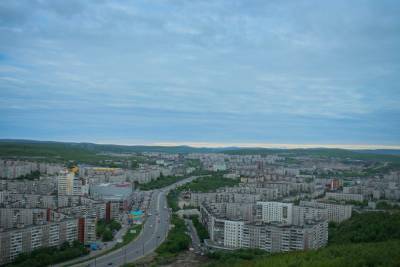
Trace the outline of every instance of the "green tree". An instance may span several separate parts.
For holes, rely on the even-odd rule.
[[[113,239],[113,235],[111,231],[112,230],[106,229],[103,233],[102,237],[102,241],[105,242],[111,241]]]

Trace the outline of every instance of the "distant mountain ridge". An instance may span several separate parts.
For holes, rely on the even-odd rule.
[[[374,155],[391,156],[400,157],[400,150],[392,149],[376,149],[356,150],[333,148],[298,148],[294,149],[276,148],[262,148],[222,147],[218,148],[202,147],[193,147],[184,145],[178,146],[163,146],[141,145],[125,145],[103,144],[99,144],[83,142],[82,143],[72,142],[46,141],[15,139],[0,139],[0,155],[5,155],[1,153],[6,147],[9,151],[12,147],[19,148],[28,147],[32,149],[36,147],[38,148],[55,149],[76,149],[88,151],[96,153],[108,152],[111,153],[140,153],[147,152],[170,153],[180,153],[184,154],[191,153],[216,153],[239,154],[274,154],[303,155],[323,155],[325,154],[334,156],[336,155],[345,157],[348,154],[353,156],[358,155],[366,155],[364,154]]]

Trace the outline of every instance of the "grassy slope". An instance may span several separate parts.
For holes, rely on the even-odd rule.
[[[263,254],[246,256],[246,254],[235,253],[236,257],[221,258],[207,265],[209,267],[279,267],[286,267],[290,266],[303,267],[317,267],[356,266],[399,266],[400,262],[400,240],[391,241],[372,243],[366,243],[334,245],[315,251],[295,252],[270,255]]]
[[[273,254],[273,255],[257,250],[241,250],[230,253],[219,252],[209,256],[213,259],[207,266],[216,266],[243,267],[252,266],[256,267],[261,266],[305,266],[380,266],[400,266],[400,213],[396,213],[370,212],[371,213],[356,214],[350,219],[338,225],[331,224],[329,231],[329,246],[315,251],[307,251]]]

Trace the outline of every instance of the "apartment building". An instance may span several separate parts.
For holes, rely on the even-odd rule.
[[[71,242],[78,239],[78,219],[70,219],[60,222],[53,222],[41,225],[36,225],[4,232],[0,232],[0,264],[5,264],[13,260],[21,253],[27,253],[42,247],[58,246],[67,241]]]
[[[327,210],[327,217],[328,221],[331,221],[339,223],[350,218],[352,214],[352,206],[350,205],[346,205],[331,203],[312,201],[300,201],[300,206],[318,208]]]
[[[61,172],[60,173],[58,177],[58,195],[74,195],[74,188],[76,188],[76,186],[74,186],[74,182],[76,182],[76,181],[74,173],[65,170]]]
[[[326,208],[319,207],[301,206],[303,205],[297,206],[298,205],[294,206],[293,207],[292,225],[303,225],[310,221],[319,221],[328,220],[329,216],[328,215],[328,209]]]
[[[56,174],[63,169],[63,166],[59,164],[40,162],[34,162],[15,160],[4,160],[0,159],[0,178],[10,179],[14,179],[22,176],[27,175],[35,171],[39,171],[41,174],[45,174],[52,175]]]
[[[47,221],[47,217],[48,209],[34,209],[12,208],[0,208],[0,229],[8,229],[16,227],[22,227],[34,224],[38,224]]]
[[[262,221],[267,223],[274,222],[278,222],[284,224],[292,224],[293,205],[292,203],[272,202],[257,202],[257,207],[258,205],[257,212],[258,216],[261,220]]]
[[[206,240],[206,244],[210,247],[215,248],[229,249],[248,248],[257,248],[265,250],[269,252],[278,252],[299,250],[316,249],[325,246],[328,240],[328,224],[327,220],[319,220],[311,215],[306,215],[312,219],[297,225],[289,224],[282,214],[281,222],[276,220],[277,216],[273,211],[275,209],[282,209],[293,210],[285,205],[272,205],[274,208],[269,208],[266,214],[271,214],[274,219],[267,223],[270,219],[265,219],[265,221],[248,223],[240,220],[235,220],[227,218],[222,218],[213,211],[208,204],[202,204],[200,207],[202,222],[206,227],[210,235],[210,240]],[[260,205],[262,212],[262,205]]]
[[[364,201],[364,198],[362,194],[352,194],[342,193],[330,192],[326,192],[325,197],[327,199],[332,199],[342,201],[357,201],[361,202]]]
[[[242,247],[242,238],[244,223],[243,221],[236,221],[224,220],[224,246],[230,248],[238,248]]]
[[[190,204],[194,206],[199,206],[202,202],[206,202],[229,203],[227,202],[234,203],[255,203],[256,201],[263,200],[263,194],[242,193],[231,192],[228,190],[226,191],[207,193],[190,193]]]

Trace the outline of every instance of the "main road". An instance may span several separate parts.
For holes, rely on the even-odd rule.
[[[93,267],[116,266],[120,266],[125,263],[132,262],[154,251],[165,239],[168,233],[170,222],[170,212],[167,205],[166,195],[171,190],[179,186],[197,179],[199,176],[190,177],[158,190],[154,190],[152,196],[148,211],[148,216],[144,223],[143,228],[139,236],[133,241],[125,246],[106,254],[73,266],[89,266]]]

